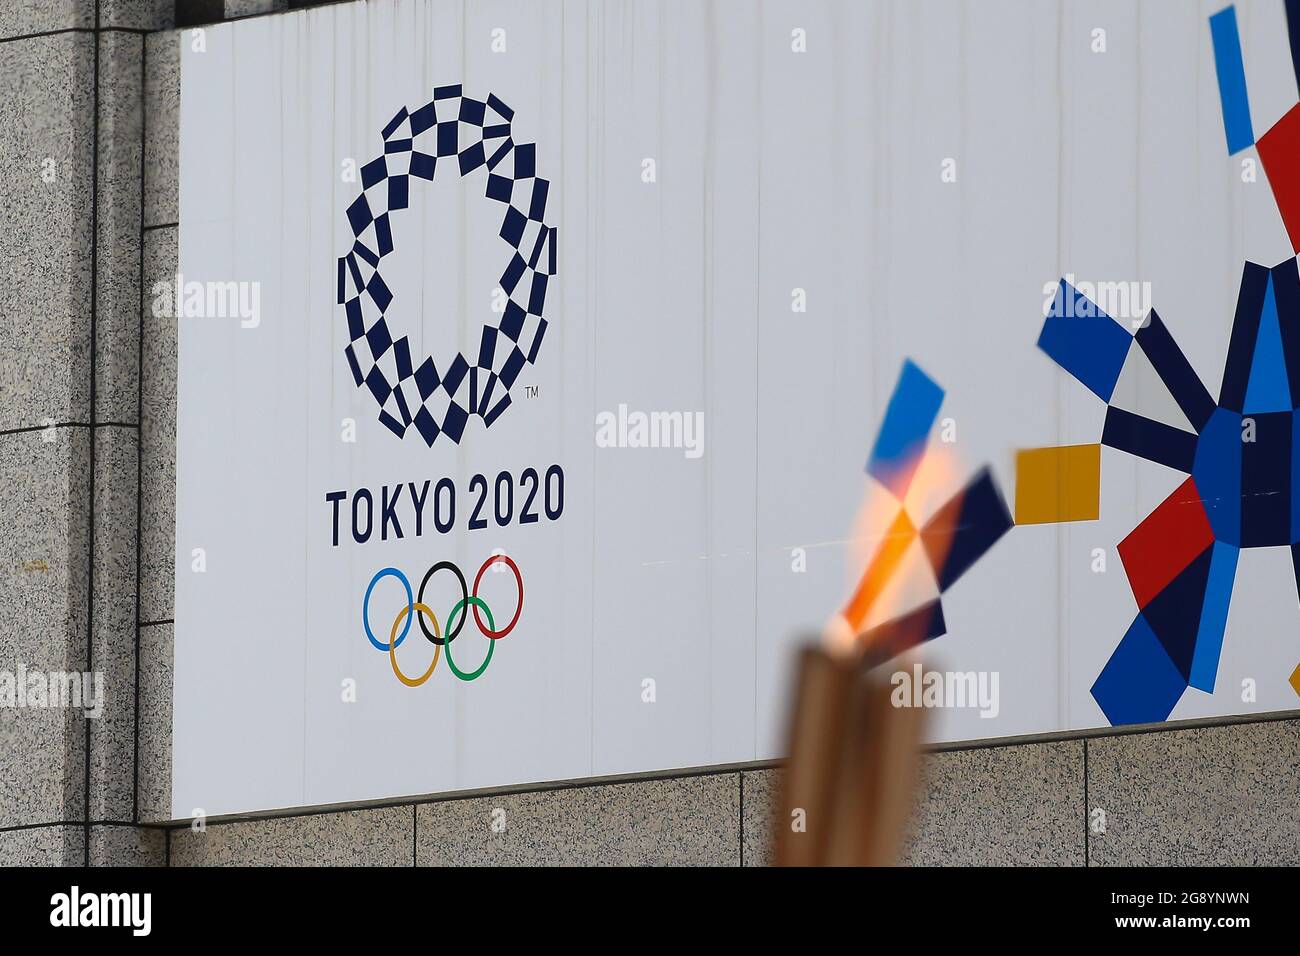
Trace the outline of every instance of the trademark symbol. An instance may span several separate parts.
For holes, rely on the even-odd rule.
[[[539,386],[533,385],[525,386],[525,394],[527,398],[534,398],[538,397],[539,390]]]

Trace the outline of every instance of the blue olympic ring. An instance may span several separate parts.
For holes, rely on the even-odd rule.
[[[414,596],[410,582],[400,570],[389,566],[377,572],[369,583],[363,602],[363,623],[367,637],[373,646],[382,652],[389,651],[389,644],[378,641],[370,628],[368,617],[369,600],[376,584],[385,576],[393,576],[400,580],[406,590],[407,608],[403,629],[391,647],[395,648],[401,645],[411,627],[411,623],[415,616],[414,609]]]

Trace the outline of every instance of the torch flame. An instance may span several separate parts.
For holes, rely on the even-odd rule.
[[[874,640],[866,625],[873,620],[890,620],[907,610],[902,605],[908,581],[915,581],[917,575],[934,574],[922,565],[942,566],[951,545],[951,532],[939,530],[927,531],[920,547],[914,547],[922,533],[909,515],[932,513],[940,503],[952,500],[954,483],[959,471],[949,446],[937,445],[919,454],[906,496],[902,503],[871,481],[854,521],[851,543],[856,565],[865,567],[851,591],[843,610],[833,616],[823,630],[824,642],[828,651],[839,656],[861,656],[872,651]]]

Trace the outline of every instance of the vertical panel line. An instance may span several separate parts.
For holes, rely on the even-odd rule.
[[[92,113],[91,251],[90,315],[91,321],[90,337],[89,444],[88,552],[86,652],[86,674],[93,673],[93,636],[95,589],[94,566],[95,544],[96,441],[97,385],[96,364],[97,340],[98,252],[98,182],[99,146],[100,0],[95,1],[95,32],[93,36]],[[83,713],[84,798],[83,865],[90,866],[91,812],[91,762],[92,726]]]

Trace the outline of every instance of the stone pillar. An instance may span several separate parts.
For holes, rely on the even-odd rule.
[[[0,864],[162,863],[163,834],[138,827],[136,720],[140,379],[144,34],[171,24],[170,0],[13,0],[0,8],[0,71],[7,93],[0,101],[0,202],[8,227],[0,236],[0,272],[10,296],[0,316],[0,621]],[[82,685],[49,675],[98,674],[83,684],[102,687],[102,713],[88,720],[80,706],[54,706],[55,688]]]

